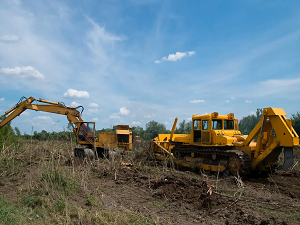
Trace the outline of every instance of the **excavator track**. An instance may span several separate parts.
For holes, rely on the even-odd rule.
[[[245,175],[251,173],[252,169],[252,166],[250,158],[247,154],[239,150],[228,150],[212,148],[200,149],[196,147],[173,147],[172,152],[176,158],[181,158],[187,155],[190,156],[193,152],[195,157],[201,157],[205,160],[209,159],[207,160],[210,161],[205,163],[211,163],[212,165],[216,165],[220,163],[221,160],[226,161],[225,165],[230,172],[234,175]]]

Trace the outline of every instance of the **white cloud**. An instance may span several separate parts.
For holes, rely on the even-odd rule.
[[[169,123],[168,122],[164,122],[164,124],[168,125]]]
[[[192,118],[187,118],[187,120],[192,120]]]
[[[133,121],[132,120],[132,125],[141,125],[141,122]]]
[[[97,113],[100,111],[97,109],[88,109],[87,112],[88,114]]]
[[[252,112],[251,110],[250,115],[255,115],[256,114],[253,110]]]
[[[191,56],[195,54],[195,51],[189,51],[185,52],[177,52],[174,54],[169,54],[169,56],[168,57],[164,56],[161,60],[155,60],[154,64],[155,63],[160,63],[162,61],[175,61],[179,60],[184,57],[189,56]]]
[[[225,100],[226,103],[229,103],[229,100]]]
[[[249,100],[245,100],[245,103],[251,103],[253,101]]]
[[[100,26],[91,19],[89,18],[87,18],[89,22],[93,24],[94,28],[90,33],[89,36],[95,43],[98,43],[99,41],[108,42],[121,41],[126,39],[125,37],[117,36],[110,33],[106,31],[104,26],[102,27]]]
[[[202,103],[206,101],[203,100],[193,100],[189,102],[193,103]]]
[[[125,108],[127,107],[122,107],[121,109],[120,107],[120,114],[123,115],[127,115],[131,112],[127,109]]]
[[[74,101],[71,103],[71,107],[76,107],[80,105],[80,104]]]
[[[0,69],[0,73],[4,74],[5,75],[17,78],[22,78],[22,79],[26,78],[43,79],[45,78],[43,74],[42,74],[38,71],[32,67],[30,66],[25,66],[27,67],[22,67],[8,68],[4,68]]]
[[[27,115],[27,116],[31,114],[27,111],[25,111],[21,114],[23,115]]]
[[[64,97],[73,98],[89,98],[89,93],[86,91],[78,91],[74,89],[68,89],[67,92],[66,91],[63,95]]]
[[[188,55],[191,56],[195,54],[195,51],[188,51]]]
[[[2,97],[1,99],[0,97],[0,101],[4,101],[4,97]]]
[[[252,97],[253,96],[257,96],[278,95],[281,97],[285,96],[286,97],[293,95],[292,93],[298,94],[300,89],[299,90],[300,84],[300,78],[297,78],[293,79],[272,79],[260,82],[257,86],[257,83],[251,90]]]
[[[102,67],[106,67],[112,63],[114,61],[109,57],[114,54],[115,50],[115,44],[126,39],[126,37],[122,36],[120,36],[110,33],[106,30],[104,26],[101,26],[95,22],[91,19],[87,17],[87,19],[93,26],[93,28],[86,35],[86,44],[92,53],[94,54],[93,59],[95,63],[99,64],[99,59],[102,63],[98,66]]]
[[[165,59],[168,61],[175,61],[179,60],[187,55],[187,53],[183,52],[176,52],[175,54],[171,54]]]
[[[111,115],[110,118],[113,119],[119,119],[121,117],[118,115]]]
[[[151,118],[151,116],[149,115],[144,115],[145,118]]]
[[[93,118],[92,121],[99,121],[99,119],[97,118]]]
[[[0,41],[3,42],[11,43],[12,42],[17,42],[19,41],[19,37],[15,35],[4,35],[0,37]]]
[[[98,107],[98,104],[96,103],[91,103],[90,102],[89,107],[94,107],[94,108]]]

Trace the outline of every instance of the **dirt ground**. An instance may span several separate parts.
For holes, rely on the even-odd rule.
[[[242,181],[244,187],[238,188],[234,178],[221,178],[217,181],[217,177],[198,175],[198,178],[190,171],[165,173],[169,175],[158,175],[156,178],[138,169],[122,169],[116,176],[115,180],[107,179],[102,183],[95,179],[91,180],[91,187],[98,188],[102,191],[105,204],[109,207],[124,207],[142,214],[146,217],[153,218],[158,224],[271,224],[295,224],[300,222],[300,189],[299,185],[300,180],[300,176],[299,172],[289,173],[281,173],[275,174],[268,178],[249,178]],[[214,185],[210,192],[209,185]]]
[[[117,158],[112,161],[75,161],[70,153],[63,155],[56,153],[52,155],[45,150],[37,156],[33,154],[30,158],[19,155],[16,159],[22,163],[17,176],[4,171],[0,175],[4,179],[0,179],[0,193],[3,198],[8,199],[15,204],[19,202],[30,184],[38,189],[39,185],[35,177],[40,177],[42,164],[52,159],[59,164],[60,171],[69,171],[75,174],[81,174],[81,178],[76,180],[80,186],[80,190],[73,194],[66,195],[70,205],[76,205],[83,210],[91,212],[106,209],[134,213],[150,222],[142,224],[273,224],[300,224],[300,168],[297,164],[292,170],[284,171],[269,175],[255,175],[243,178],[231,177],[222,178],[216,174],[208,176],[200,172],[184,171],[178,171],[159,162],[147,160],[146,154],[139,152],[134,155],[125,153],[121,158]],[[72,224],[98,224],[90,220],[71,214]],[[299,152],[295,156],[295,162],[300,161]],[[121,224],[117,222],[113,224]]]

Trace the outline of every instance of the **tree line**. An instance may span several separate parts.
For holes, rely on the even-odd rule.
[[[24,139],[45,140],[69,140],[76,141],[75,134],[71,130],[58,132],[48,132],[44,130],[40,132],[34,131],[32,135],[26,134],[22,135],[17,127],[12,128],[10,123],[0,129],[0,141],[3,143],[9,139],[12,143],[18,136]],[[158,136],[158,134],[167,134],[172,132],[164,126],[166,125],[153,120],[146,124],[145,129],[139,126],[133,126],[132,128],[133,136],[140,136],[142,140],[147,141],[152,139]],[[262,115],[263,109],[257,109],[256,113],[242,118],[239,122],[239,129],[241,133],[246,135],[250,133],[255,126],[259,121]],[[175,130],[175,134],[189,134],[192,129],[192,121],[186,121],[184,120],[178,124]],[[296,132],[300,135],[300,114],[298,111],[296,114],[292,114],[291,121],[292,119],[292,124]],[[100,130],[97,130],[97,134],[103,132],[115,133],[116,129],[116,125],[111,128],[104,128]],[[4,118],[0,118],[1,120]]]

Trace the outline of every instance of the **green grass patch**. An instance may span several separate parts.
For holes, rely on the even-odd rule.
[[[58,213],[59,212],[61,214],[63,214],[66,210],[67,204],[66,200],[64,196],[63,197],[62,195],[60,200],[56,202],[55,207]]]
[[[35,191],[34,193],[28,196],[23,197],[21,200],[21,204],[23,205],[31,208],[34,209],[38,207],[42,207],[43,206],[45,201],[43,195],[42,197],[42,193],[38,191]]]
[[[55,188],[59,190],[62,190],[67,194],[71,193],[72,191],[77,189],[78,188],[74,180],[70,180],[70,179],[63,176],[61,172],[62,171],[56,170],[52,172],[43,173],[42,176],[42,180],[47,182],[49,183]]]
[[[26,212],[26,210],[22,208],[20,209],[17,208],[0,196],[0,220],[1,224],[7,225],[16,224],[20,224],[26,221],[26,216],[25,218]]]
[[[97,206],[97,201],[95,199],[94,194],[93,196],[92,194],[88,196],[87,199],[86,205],[89,206]]]

